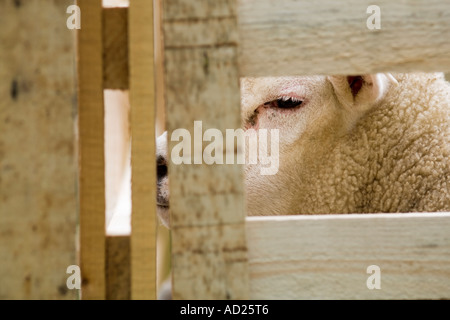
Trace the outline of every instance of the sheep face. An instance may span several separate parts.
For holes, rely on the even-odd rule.
[[[435,74],[400,75],[376,74],[357,76],[326,76],[247,78],[241,80],[241,105],[242,125],[246,133],[247,143],[257,138],[254,131],[278,129],[279,137],[279,167],[276,174],[261,175],[261,164],[245,164],[245,180],[248,215],[310,214],[423,211],[450,210],[448,190],[449,168],[449,88],[441,75]],[[166,204],[168,195],[167,178],[163,177],[159,182],[160,203]],[[166,137],[158,139],[160,156],[163,151]],[[168,218],[166,207],[160,207],[161,216]]]
[[[360,76],[331,76],[256,78],[246,78],[242,80],[242,117],[244,128],[263,129],[279,129],[279,148],[280,160],[278,173],[274,175],[260,175],[260,164],[246,166],[246,186],[249,215],[304,214],[362,211],[356,204],[352,190],[358,183],[348,181],[349,176],[353,180],[362,179],[363,172],[357,172],[351,154],[340,154],[339,146],[345,145],[359,121],[372,109],[383,103],[385,95],[391,86],[395,86],[395,80],[383,74]],[[340,172],[336,162],[342,163],[350,160],[347,168]],[[342,158],[349,155],[347,160]]]

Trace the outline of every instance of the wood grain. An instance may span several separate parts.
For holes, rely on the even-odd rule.
[[[107,89],[116,89],[125,90],[129,88],[128,32],[128,7],[121,7],[117,8],[103,8],[103,66],[104,88]]]
[[[106,300],[127,300],[131,299],[130,270],[130,236],[108,236],[106,239]]]
[[[247,218],[247,234],[248,240],[251,299],[450,299],[450,213],[412,213],[410,214],[375,214],[271,217],[263,218]],[[369,265],[378,265],[381,271],[381,289],[368,290],[366,283],[370,274],[366,272]]]
[[[369,30],[365,24],[370,15],[366,13],[367,8],[373,1],[348,0],[344,1],[322,0],[318,1],[270,0],[237,0],[239,13],[240,65],[241,76],[277,76],[319,74],[360,74],[387,71],[403,72],[422,71],[450,71],[450,43],[447,36],[450,32],[450,3],[438,0],[402,1],[401,2],[384,0],[375,2],[381,9],[381,29]]]
[[[348,0],[338,3],[328,0],[313,3],[284,0],[274,3],[270,0],[238,0],[238,29],[229,28],[228,23],[234,23],[228,18],[234,14],[227,6],[220,5],[207,9],[201,5],[198,6],[197,21],[189,24],[189,32],[184,32],[180,38],[178,28],[183,28],[187,25],[174,24],[170,26],[171,30],[167,33],[166,46],[182,46],[188,41],[197,41],[197,45],[210,46],[215,40],[210,38],[221,34],[236,44],[239,37],[240,72],[242,76],[273,76],[319,74],[356,74],[385,71],[400,72],[425,71],[450,71],[450,59],[447,54],[450,46],[444,35],[450,31],[450,17],[448,4],[437,0],[411,3],[396,3],[387,1],[377,2],[381,10],[381,30],[369,30],[366,25],[367,18],[371,15],[366,13],[367,7],[373,3],[369,1]],[[105,9],[104,20],[105,29],[104,40],[105,51],[104,62],[105,88],[120,89],[128,89],[127,30],[126,26],[127,7]],[[168,8],[171,19],[177,19],[182,8],[192,11],[192,6],[184,2],[177,6]],[[218,18],[208,26],[216,31],[202,30],[201,20],[209,17]],[[160,75],[159,57],[161,53],[157,47],[157,70]],[[158,101],[161,99],[163,87],[157,86]]]
[[[76,299],[78,290],[69,290],[65,282],[69,276],[66,272],[68,266],[78,264],[76,252],[77,192],[77,181],[74,126],[76,105],[74,66],[74,31],[66,29],[66,9],[74,1],[63,0],[59,1],[0,1],[0,213],[0,299]]]
[[[156,108],[157,106],[156,115],[156,135],[159,136],[166,131],[166,115],[165,111],[164,82],[164,45],[163,34],[162,11],[163,9],[162,4],[163,0],[156,0],[154,3],[155,15],[154,13],[155,21],[155,59],[156,81]]]
[[[105,299],[105,170],[104,147],[104,117],[102,55],[102,13],[101,0],[78,0],[82,15],[82,26],[78,33],[78,90],[79,136],[80,214],[80,252],[82,279],[82,299]]]
[[[155,127],[155,91],[154,68],[154,52],[153,3],[145,0],[134,0],[130,2],[129,13],[129,36],[130,82],[131,129],[132,143],[131,152],[132,182],[132,224],[131,247],[131,299],[156,299],[156,192]]]
[[[242,167],[235,165],[175,165],[169,160],[170,198],[172,233],[172,260],[173,298],[178,299],[244,299],[248,297],[247,256],[245,236],[245,216]],[[193,135],[194,120],[202,121],[204,131],[208,128],[216,128],[220,130],[240,128],[240,112],[239,75],[237,63],[237,34],[236,1],[216,0],[212,1],[168,0],[164,2],[165,82],[165,94],[169,139],[174,129],[185,128]],[[169,152],[177,142],[169,142]]]

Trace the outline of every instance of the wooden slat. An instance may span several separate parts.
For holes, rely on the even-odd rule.
[[[131,298],[130,281],[130,236],[108,236],[106,239],[106,300],[128,300]]]
[[[131,160],[132,168],[132,227],[131,250],[131,279],[132,299],[156,299],[156,187],[155,134],[155,96],[153,34],[153,3],[146,0],[134,0],[130,2],[129,15],[130,98],[131,114],[132,156]]]
[[[240,71],[242,76],[273,76],[315,74],[351,74],[390,71],[408,72],[413,71],[450,71],[450,59],[447,53],[450,49],[450,45],[445,36],[450,30],[450,10],[447,3],[440,1],[426,1],[397,3],[385,0],[377,3],[381,10],[381,30],[369,30],[366,25],[366,20],[371,15],[366,13],[366,8],[373,3],[369,1],[348,0],[344,3],[327,0],[312,3],[289,0],[281,0],[275,5],[269,0],[238,0],[240,51]],[[114,89],[128,89],[127,30],[127,7],[105,8],[104,21],[105,30],[104,39],[105,52],[104,61],[104,74],[105,88]],[[182,39],[176,38],[172,46],[183,45]],[[202,37],[203,44],[208,46],[207,37]],[[158,97],[163,88],[157,85]],[[197,33],[192,30],[191,36]],[[175,12],[180,9],[170,9]]]
[[[275,2],[271,0],[237,0],[239,13],[240,63],[242,76],[272,76],[314,74],[359,74],[384,71],[408,72],[417,71],[450,71],[450,42],[447,37],[450,32],[450,2],[437,0],[397,1],[383,0],[379,1],[359,0],[334,1],[330,0],[308,1],[280,0]],[[369,30],[365,24],[370,14],[366,13],[368,5],[377,4],[381,10],[381,30]]]
[[[78,0],[82,15],[82,27],[78,33],[78,49],[79,127],[80,179],[80,252],[82,279],[82,299],[105,299],[105,207],[104,122],[103,85],[102,58],[102,5],[101,0]]]
[[[166,119],[164,95],[164,53],[163,30],[162,16],[163,4],[163,0],[154,0],[155,36],[155,66],[156,82],[155,86],[156,94],[156,117],[155,128],[156,136],[158,137],[166,131]],[[158,298],[161,298],[160,293],[163,283],[170,274],[171,257],[170,240],[170,231],[164,226],[160,224],[157,229],[157,270]]]
[[[125,90],[129,88],[128,41],[128,7],[121,7],[117,8],[103,8],[103,66],[104,88],[107,89],[118,89]]]
[[[65,283],[70,274],[65,273],[68,266],[77,264],[75,241],[77,213],[77,184],[74,125],[75,117],[75,92],[73,31],[65,29],[67,16],[66,9],[74,1],[63,0],[59,1],[0,1],[0,187],[0,299],[73,299],[77,297],[77,290],[69,290]]]
[[[174,299],[244,299],[248,297],[247,256],[245,236],[245,216],[242,167],[235,165],[174,165],[169,159],[170,199],[172,235],[172,263],[173,295]],[[194,120],[202,121],[204,130],[215,127],[225,133],[225,129],[240,128],[240,102],[237,60],[237,39],[236,2],[223,0],[206,1],[176,0],[166,0],[163,11],[165,51],[165,91],[167,116],[167,124],[169,135],[169,153],[177,142],[170,141],[171,132],[177,128],[186,128],[194,138],[193,130]]]
[[[165,103],[164,98],[164,44],[163,38],[162,9],[162,0],[156,0],[154,3],[155,15],[154,13],[155,21],[155,57],[156,85],[156,132],[157,136],[158,136],[164,133],[166,124]]]
[[[257,218],[247,218],[247,229],[251,295],[251,299],[437,299],[450,299],[450,213],[413,213],[411,214],[376,214],[279,217]],[[369,275],[366,268],[372,264],[380,267],[381,289],[369,290],[366,284]]]

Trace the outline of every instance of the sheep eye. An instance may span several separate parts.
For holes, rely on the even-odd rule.
[[[280,99],[275,100],[268,102],[267,101],[264,105],[275,108],[284,109],[292,109],[297,107],[301,105],[303,101],[291,98],[286,99],[282,98]]]

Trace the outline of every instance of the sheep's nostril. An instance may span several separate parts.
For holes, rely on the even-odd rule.
[[[167,176],[167,165],[163,163],[157,165],[157,177],[158,181],[162,180],[163,178]]]

